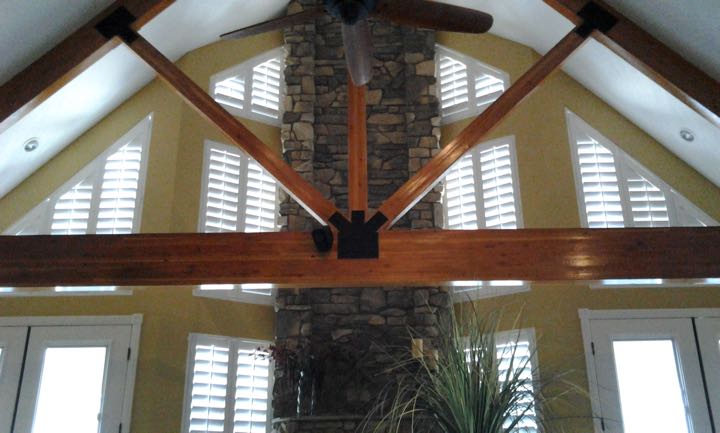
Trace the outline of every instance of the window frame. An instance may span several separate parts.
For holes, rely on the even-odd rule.
[[[283,103],[286,93],[286,86],[284,78],[284,68],[287,51],[286,47],[283,45],[267,51],[213,75],[210,78],[209,93],[222,107],[235,116],[244,118],[275,126],[281,126],[283,115]],[[253,69],[257,66],[280,56],[281,65],[280,70],[280,86],[278,94],[279,98],[278,109],[278,119],[273,119],[268,116],[259,114],[252,111],[252,101]],[[243,108],[241,109],[224,103],[216,99],[215,89],[218,84],[228,79],[241,76],[244,78]]]
[[[212,140],[206,139],[204,142],[202,180],[200,196],[200,206],[198,220],[197,231],[201,233],[205,232],[207,212],[207,196],[208,198],[210,159],[212,150],[216,150],[235,153],[243,160],[244,172],[240,172],[238,197],[246,201],[247,195],[247,167],[250,157],[240,148]],[[219,289],[203,289],[199,286],[193,290],[193,295],[208,298],[241,302],[262,305],[274,305],[276,287],[265,283],[261,289],[271,289],[270,295],[264,295],[243,291],[248,290],[258,289],[257,284],[246,285],[242,284],[222,284],[216,286],[228,286],[227,290]],[[237,232],[243,232],[245,228],[245,207],[239,203],[236,222]],[[279,209],[279,191],[282,185],[277,181],[276,186],[276,214]],[[277,230],[277,213],[275,222]]]
[[[506,72],[468,55],[462,53],[443,45],[435,43],[435,76],[437,81],[436,86],[437,94],[441,116],[441,125],[447,125],[468,118],[479,115],[503,93],[510,87],[511,83],[510,75]],[[442,107],[442,85],[440,72],[440,56],[444,55],[464,64],[466,68],[468,81],[468,100],[462,104],[465,106],[461,108],[456,107],[458,104],[445,108]],[[478,105],[476,96],[477,90],[475,86],[477,78],[483,75],[488,75],[502,81],[504,89],[494,98],[482,104]]]
[[[269,346],[273,342],[264,340],[199,333],[190,333],[188,336],[188,346],[186,362],[186,369],[183,400],[183,411],[181,429],[181,433],[189,433],[190,409],[190,404],[192,400],[192,394],[194,363],[195,354],[197,345],[205,342],[212,343],[227,344],[230,348],[231,354],[238,349],[243,348],[256,348],[260,346]],[[274,381],[274,362],[270,360],[268,368],[269,369],[268,382],[268,400],[267,423],[266,429],[269,432],[272,426],[272,401]],[[234,404],[235,391],[231,392],[228,388],[226,391],[226,406],[231,402]],[[234,359],[232,355],[230,355],[230,362]]]
[[[487,229],[487,224],[484,212],[484,199],[482,193],[483,187],[482,171],[475,168],[480,166],[480,154],[495,147],[505,145],[509,146],[515,207],[515,213],[517,230],[524,228],[524,224],[516,146],[516,138],[513,134],[506,136],[482,142],[471,149],[462,156],[472,155],[473,163],[473,173],[478,230]],[[452,297],[454,303],[483,299],[531,291],[531,284],[525,281],[517,285],[503,285],[503,281],[457,281],[450,284]],[[443,193],[442,202],[444,221],[444,230],[461,230],[463,229],[449,229],[448,224],[448,215],[447,196]],[[465,289],[455,294],[455,287],[461,287]]]

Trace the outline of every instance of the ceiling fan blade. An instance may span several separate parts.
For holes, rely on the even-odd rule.
[[[362,19],[352,25],[342,24],[342,33],[347,65],[349,71],[353,82],[357,86],[361,86],[370,81],[372,74],[372,46],[370,30],[367,19]]]
[[[422,0],[379,0],[372,16],[377,18],[391,21],[398,24],[436,30],[469,33],[483,33],[488,31],[493,23],[493,17],[489,14],[472,9],[441,3]]]
[[[302,12],[297,13],[270,20],[251,26],[225,33],[221,35],[221,39],[237,39],[276,30],[295,25],[303,24],[326,13],[322,7],[316,8],[308,9]]]

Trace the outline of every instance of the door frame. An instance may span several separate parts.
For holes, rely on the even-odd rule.
[[[579,309],[579,313],[585,358],[594,429],[595,433],[603,433],[600,415],[602,413],[601,409],[599,389],[597,382],[597,373],[595,359],[593,352],[590,323],[591,320],[649,319],[673,319],[682,318],[686,319],[707,318],[720,318],[720,308],[690,308],[686,309],[631,309],[601,310]]]
[[[131,433],[131,423],[132,407],[139,352],[141,327],[143,320],[143,314],[124,315],[111,316],[26,316],[0,317],[0,327],[23,327],[54,326],[58,327],[67,326],[91,326],[114,325],[127,325],[131,326],[130,353],[125,381],[125,390],[123,398],[123,407],[121,419],[124,433]]]

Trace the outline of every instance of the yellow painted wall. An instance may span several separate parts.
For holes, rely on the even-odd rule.
[[[133,410],[132,431],[140,433],[177,432],[181,424],[188,336],[191,332],[243,337],[251,339],[272,340],[274,333],[274,315],[272,307],[217,300],[192,296],[192,287],[133,287],[131,296],[0,297],[0,316],[116,315],[143,314],[143,320]],[[150,112],[154,113],[141,228],[141,232],[196,232],[199,207],[203,153],[203,142],[206,138],[229,143],[217,129],[198,115],[163,83],[154,80],[64,150],[9,194],[0,200],[0,232],[11,225],[111,145]],[[207,88],[212,75],[282,44],[280,33],[271,33],[239,41],[223,42],[198,49],[179,60],[177,64],[201,87]],[[241,120],[260,139],[279,152],[280,146],[279,128],[256,122]]]
[[[720,221],[720,190],[615,111],[561,71],[555,71],[548,80],[518,107],[489,135],[488,139],[515,134],[524,224],[528,228],[580,227],[580,222],[564,108],[569,108],[715,219]],[[530,292],[475,302],[479,312],[503,309],[505,318],[514,318],[522,311],[522,327],[535,327],[538,338],[538,353],[540,373],[547,378],[564,371],[571,371],[570,378],[587,390],[587,377],[578,312],[579,308],[598,309],[713,308],[720,308],[720,288],[590,289],[588,284],[557,283],[553,284],[533,284]],[[491,35],[473,36],[439,32],[437,42],[508,72],[513,83],[540,57],[531,49]],[[558,410],[558,415],[574,415],[582,418],[563,421],[568,432],[592,432],[589,399],[576,397],[570,406]],[[468,119],[442,127],[442,141],[445,145],[472,120]]]

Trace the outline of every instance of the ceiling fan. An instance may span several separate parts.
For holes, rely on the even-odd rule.
[[[303,24],[327,13],[342,21],[342,33],[347,65],[353,82],[358,86],[364,85],[370,80],[372,72],[372,48],[370,28],[367,19],[370,17],[393,22],[398,24],[436,30],[469,33],[483,33],[488,31],[494,22],[492,16],[486,13],[467,8],[424,0],[323,0],[324,6],[307,9],[301,12],[289,15],[230,32],[221,35],[221,39],[236,39],[271,31],[294,25]]]

